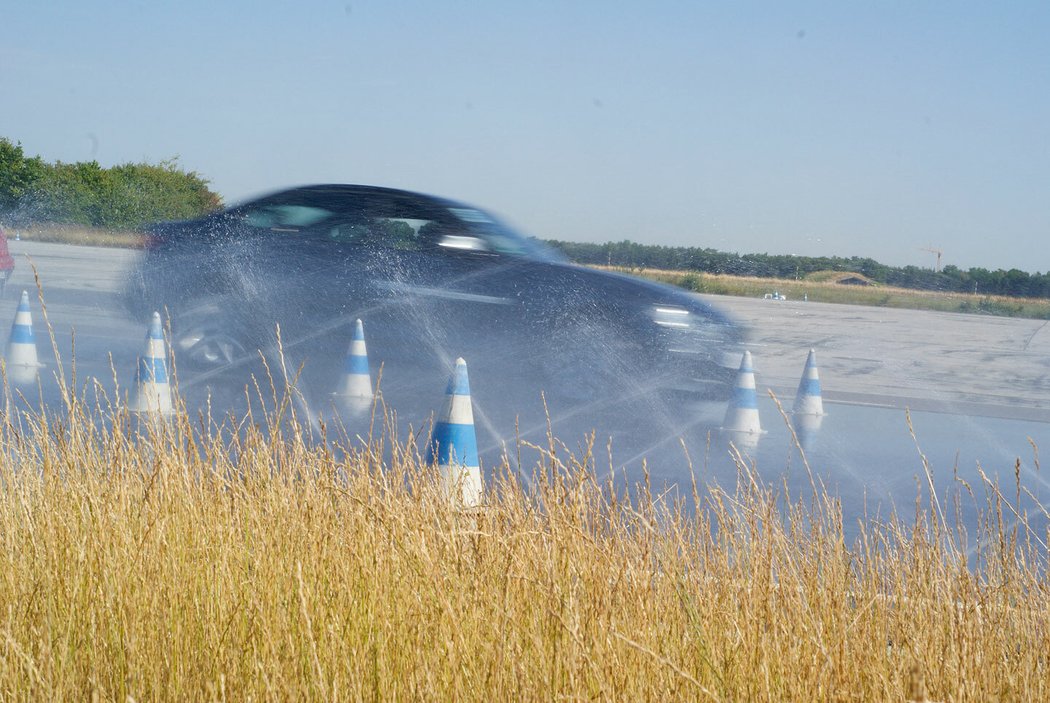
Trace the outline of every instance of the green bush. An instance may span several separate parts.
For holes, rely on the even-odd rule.
[[[14,224],[25,225],[43,222],[80,225],[111,229],[130,229],[152,221],[196,217],[221,207],[221,197],[208,188],[208,181],[195,172],[188,172],[179,167],[176,158],[156,164],[130,163],[104,168],[97,162],[45,163],[39,157],[25,158],[21,145],[0,137],[0,217]]]

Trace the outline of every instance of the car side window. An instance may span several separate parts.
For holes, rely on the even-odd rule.
[[[289,204],[270,204],[251,209],[244,213],[244,221],[252,227],[279,232],[297,232],[310,227],[331,217],[332,213],[324,208],[303,205]]]
[[[426,222],[402,218],[368,217],[334,223],[330,225],[327,238],[343,243],[375,249],[416,250],[421,248],[419,235],[421,225]]]

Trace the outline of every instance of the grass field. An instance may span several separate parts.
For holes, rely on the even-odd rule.
[[[36,225],[25,228],[11,228],[5,230],[8,240],[14,239],[16,235],[22,240],[89,246],[128,248],[140,248],[143,240],[141,233],[116,231],[72,225],[46,224],[48,225]]]
[[[766,483],[741,459],[736,486],[710,486],[697,466],[692,494],[676,502],[656,498],[641,476],[630,494],[617,493],[596,478],[604,473],[592,455],[573,456],[553,441],[521,475],[504,464],[487,485],[486,507],[469,515],[450,505],[414,446],[399,445],[377,427],[375,440],[308,439],[285,400],[234,422],[181,414],[168,423],[139,421],[104,402],[87,405],[72,396],[61,415],[4,414],[0,439],[0,699],[355,700],[882,700],[929,699],[959,701],[1050,700],[1050,612],[1045,535],[1006,525],[1033,506],[1021,489],[962,485],[954,496],[919,496],[912,515],[864,522],[857,543],[846,543],[839,506],[816,486],[802,497]],[[980,509],[980,530],[968,535],[952,520],[956,511]]]
[[[873,286],[844,285],[825,280],[760,278],[638,268],[598,267],[636,275],[707,294],[758,297],[778,291],[790,300],[802,300],[805,296],[810,301],[954,312],[976,313],[1044,319],[1050,319],[1050,300],[912,290],[881,285]]]

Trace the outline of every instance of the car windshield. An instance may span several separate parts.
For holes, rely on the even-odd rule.
[[[448,210],[459,222],[464,224],[467,230],[483,240],[489,250],[497,253],[541,259],[546,261],[559,262],[567,260],[562,254],[533,237],[529,237],[517,232],[489,214],[472,208],[453,207]]]

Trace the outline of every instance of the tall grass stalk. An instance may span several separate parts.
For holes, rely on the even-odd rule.
[[[0,699],[101,699],[702,700],[904,700],[918,675],[936,701],[1050,700],[1050,614],[1045,537],[1009,527],[1009,510],[1025,510],[1009,490],[960,490],[953,500],[980,509],[979,531],[970,535],[932,511],[929,495],[917,502],[914,517],[864,521],[857,542],[846,543],[839,504],[823,492],[797,497],[762,481],[743,459],[735,486],[706,485],[701,471],[691,497],[657,499],[646,482],[622,492],[602,482],[593,454],[574,456],[555,443],[538,453],[529,483],[504,464],[490,472],[485,509],[465,515],[450,504],[415,446],[378,431],[374,441],[311,437],[280,398],[264,417],[214,418],[181,410],[170,423],[138,420],[100,394],[68,403],[61,413],[4,413],[0,438]]]

